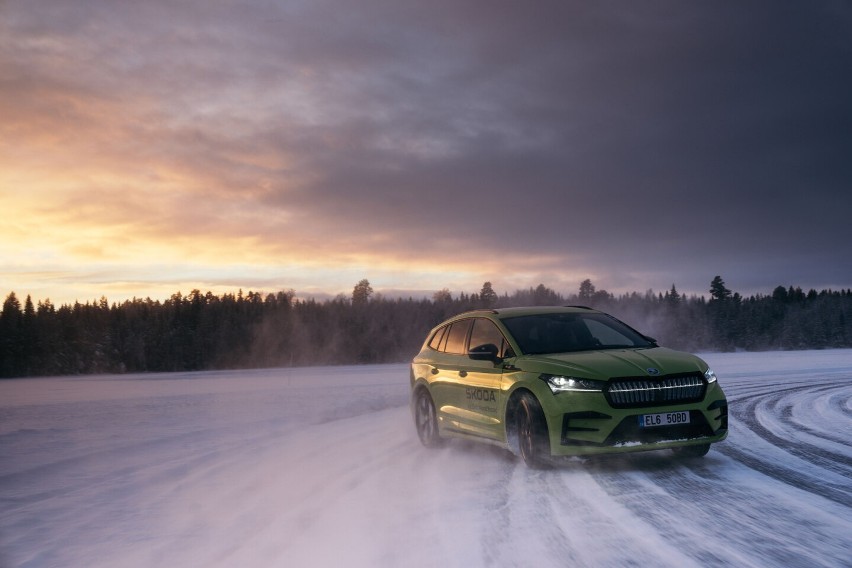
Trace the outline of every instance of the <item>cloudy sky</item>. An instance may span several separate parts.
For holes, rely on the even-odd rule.
[[[677,289],[704,295],[718,273],[735,292],[768,294],[778,284],[820,289],[852,287],[852,9],[848,2],[654,2],[318,0],[60,1],[0,0],[0,293],[66,302],[137,297],[165,298],[175,292],[295,289],[300,295],[350,293],[356,281],[367,277],[377,291],[432,294],[437,289],[474,292],[488,279],[499,293],[542,283],[563,293],[575,292],[584,278],[612,292]]]

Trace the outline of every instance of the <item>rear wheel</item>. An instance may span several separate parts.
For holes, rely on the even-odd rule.
[[[541,468],[547,465],[547,461],[550,456],[550,446],[545,417],[538,401],[533,395],[526,393],[520,395],[517,411],[516,427],[519,452],[526,465],[533,468]]]
[[[434,447],[439,446],[443,442],[438,433],[438,427],[436,413],[434,404],[430,395],[425,388],[421,388],[416,395],[415,404],[415,424],[419,439],[424,446],[429,447]]]
[[[709,452],[710,444],[699,444],[701,445],[696,445],[673,448],[675,455],[682,457],[703,457]]]

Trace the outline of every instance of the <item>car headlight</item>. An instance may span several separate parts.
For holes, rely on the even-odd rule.
[[[717,381],[717,378],[714,372],[710,369],[709,368],[706,372],[705,370],[704,376],[708,383],[709,384],[713,383]]]
[[[602,392],[606,382],[602,381],[558,375],[541,374],[540,378],[546,382],[553,393],[557,394],[561,392],[575,391],[596,392]]]

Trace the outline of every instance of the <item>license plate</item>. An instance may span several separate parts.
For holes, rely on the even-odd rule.
[[[680,411],[676,412],[639,415],[639,425],[644,428],[651,427],[676,425],[687,424],[690,422],[690,415],[688,411]]]

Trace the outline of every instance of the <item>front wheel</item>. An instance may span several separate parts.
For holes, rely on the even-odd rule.
[[[424,446],[429,447],[436,447],[442,444],[443,440],[439,437],[436,412],[434,404],[430,395],[426,389],[420,389],[416,395],[415,404],[415,424],[419,439]]]
[[[523,393],[518,404],[516,426],[519,451],[522,458],[527,466],[537,469],[545,467],[550,456],[550,445],[546,422],[542,409],[537,399],[530,394]]]

